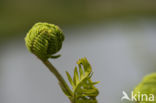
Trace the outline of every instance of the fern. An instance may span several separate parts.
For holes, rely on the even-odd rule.
[[[92,71],[91,67],[89,63],[86,58],[83,58],[78,61],[79,73],[77,67],[75,67],[73,80],[71,77],[69,73],[67,71],[66,73],[69,81],[72,86],[72,91],[69,87],[62,76],[57,70],[49,61],[48,59],[51,58],[58,58],[60,55],[55,56],[54,54],[55,54],[61,49],[63,41],[64,41],[64,36],[62,30],[57,26],[53,24],[45,23],[36,23],[30,30],[27,34],[25,38],[26,46],[30,52],[36,55],[47,67],[55,76],[58,79],[60,87],[61,87],[63,91],[68,97],[71,103],[97,103],[96,97],[98,94],[98,90],[93,86],[98,83],[97,82],[93,82],[91,81]],[[83,65],[83,69],[82,67]]]
[[[99,82],[92,82],[91,78],[92,76],[93,75],[91,66],[86,58],[84,58],[80,59],[77,63],[79,68],[78,70],[77,67],[75,67],[74,72],[73,80],[72,78],[68,72],[66,72],[68,79],[72,87],[72,94],[73,94],[72,96],[67,93],[63,90],[66,95],[74,102],[72,103],[97,103],[96,97],[99,93],[97,89],[94,85],[98,83]],[[79,74],[78,72],[79,69]]]

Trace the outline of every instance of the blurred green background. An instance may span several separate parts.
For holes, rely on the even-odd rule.
[[[106,21],[112,19],[124,19],[132,17],[133,18],[137,16],[156,16],[156,1],[154,0],[123,0],[71,0],[1,0],[0,3],[0,33],[1,39],[4,37],[12,37],[21,33],[25,32],[35,23],[39,21],[49,22],[60,25],[60,26],[65,25],[72,26],[70,25],[80,24],[84,24],[92,22],[97,22]]]
[[[55,78],[41,62],[33,55],[28,52],[25,46],[24,38],[29,29],[37,22],[46,22],[56,24],[60,26],[64,32],[65,38],[61,51],[58,53],[62,55],[59,59],[54,60],[50,60],[58,69],[65,78],[65,71],[72,72],[77,60],[82,57],[87,57],[93,68],[94,74],[93,79],[101,82],[96,86],[100,89],[100,94],[98,97],[99,103],[128,103],[128,101],[121,101],[122,91],[126,91],[129,95],[133,89],[141,80],[145,75],[156,71],[156,0],[0,0],[0,103],[69,103],[68,99],[64,95],[60,89]]]

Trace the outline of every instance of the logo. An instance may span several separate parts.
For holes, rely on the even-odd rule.
[[[131,93],[131,97],[129,97],[127,93],[124,91],[122,93],[123,95],[121,99],[121,101],[125,100],[132,101],[143,101],[141,102],[147,101],[145,102],[150,101],[155,101],[155,99],[154,94],[142,94],[139,92],[134,94],[133,90]]]

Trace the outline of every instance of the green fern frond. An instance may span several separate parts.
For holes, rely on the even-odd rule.
[[[92,82],[91,78],[93,74],[91,66],[86,58],[84,58],[80,59],[77,63],[79,68],[78,70],[77,67],[75,67],[74,72],[73,80],[72,78],[68,72],[66,72],[68,79],[72,87],[73,96],[69,95],[66,92],[65,94],[72,99],[74,103],[97,103],[96,97],[99,93],[98,89],[94,87],[96,86],[93,86],[99,82]],[[79,73],[78,71],[79,69]]]

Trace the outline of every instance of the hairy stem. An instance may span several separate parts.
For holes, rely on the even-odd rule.
[[[64,79],[54,66],[47,60],[45,61],[42,60],[42,61],[48,68],[55,76],[58,80],[59,82],[64,88],[67,93],[72,96],[72,91],[71,90]],[[71,99],[69,97],[70,102],[73,103]]]

